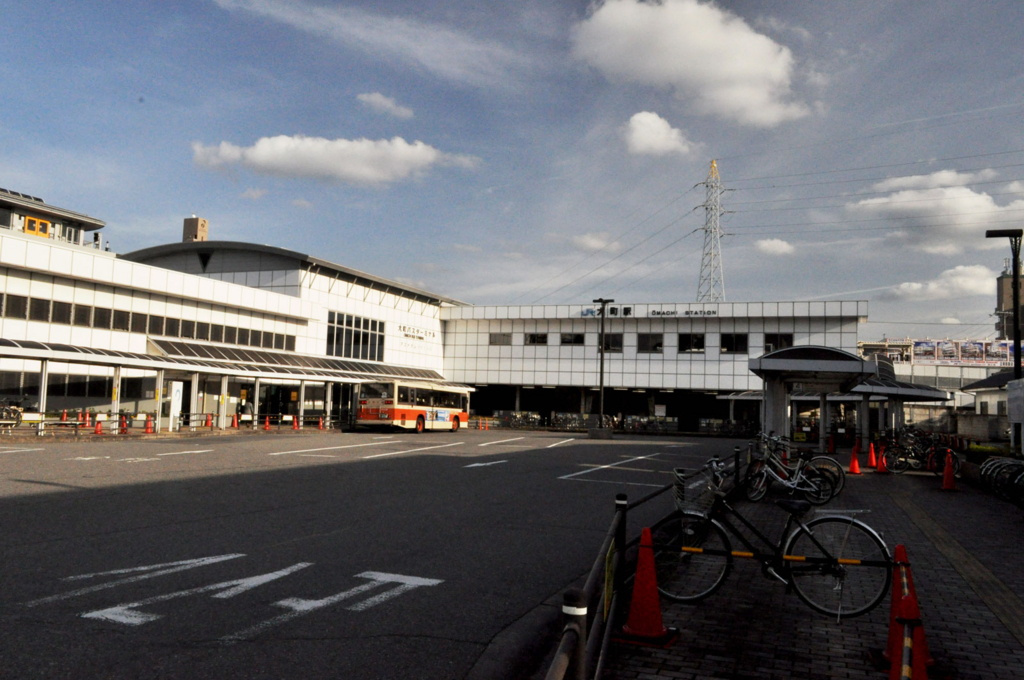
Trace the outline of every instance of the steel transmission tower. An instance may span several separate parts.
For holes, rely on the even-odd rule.
[[[721,252],[721,232],[720,217],[722,213],[721,204],[721,197],[724,192],[718,171],[716,161],[712,160],[708,176],[702,184],[706,190],[706,198],[703,204],[706,213],[703,250],[697,296],[697,302],[725,302],[725,291]]]

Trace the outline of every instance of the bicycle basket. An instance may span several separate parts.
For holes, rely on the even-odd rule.
[[[674,488],[673,493],[676,506],[681,511],[695,512],[707,515],[714,503],[716,489],[711,470],[689,470],[682,468],[674,468]]]

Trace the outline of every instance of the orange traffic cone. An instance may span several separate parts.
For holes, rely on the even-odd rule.
[[[145,434],[153,434],[154,430],[153,421],[151,417],[147,414],[145,430]]]
[[[61,421],[62,422],[66,422],[67,420],[67,412],[65,408],[62,412]]]
[[[873,442],[869,444],[869,452],[867,464],[869,468],[877,468],[877,462]]]
[[[233,413],[232,418],[231,427],[237,429],[239,425],[238,422],[238,415]]]
[[[881,474],[890,474],[890,471],[888,470],[884,460],[885,446],[884,442],[880,444],[880,449],[879,453],[877,457],[877,463],[874,472]]]
[[[102,429],[102,423],[103,422],[98,419],[97,418],[95,425],[94,434],[98,435],[102,435],[103,434]]]
[[[210,428],[212,428],[213,424],[212,423],[212,414],[207,413],[206,416],[205,427]]]
[[[120,419],[120,423],[119,434],[128,434],[127,422],[126,418],[123,414]]]
[[[86,411],[84,414],[84,426],[88,428],[91,424],[90,412]]]
[[[292,430],[299,430],[299,420],[297,416],[296,416],[292,418]]]
[[[485,430],[489,430],[489,422],[486,418],[484,421],[484,428]]]
[[[853,448],[851,455],[851,461],[849,467],[849,474],[856,475],[862,474],[860,469],[858,457],[859,452],[858,449],[859,447],[855,445]]]
[[[955,478],[952,454],[951,452],[947,450],[943,475],[943,480],[942,491],[956,491]]]
[[[629,615],[621,633],[612,638],[619,642],[664,648],[671,646],[678,638],[678,630],[664,627],[660,606],[660,600],[657,588],[653,541],[649,528],[644,528],[641,535],[636,572]]]
[[[266,416],[264,427],[263,426],[264,431],[269,431],[270,429],[269,416],[270,415]]]
[[[80,408],[77,415],[77,419],[80,423],[84,421],[83,417],[83,413],[81,409]]]
[[[323,417],[321,416],[319,417],[318,426],[318,430],[323,430],[324,428]]]

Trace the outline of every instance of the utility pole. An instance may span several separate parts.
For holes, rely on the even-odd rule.
[[[1019,381],[1022,377],[1021,349],[1020,306],[1020,255],[1022,236],[1024,236],[1024,229],[1009,229],[1007,230],[986,230],[986,238],[1008,237],[1010,242],[1012,258],[1013,286],[1013,327],[1014,379]],[[1019,452],[1021,448],[1021,423],[1014,423],[1012,435],[1013,439],[1012,445],[1015,452]]]
[[[599,352],[600,359],[599,364],[599,427],[604,429],[604,370],[605,348],[605,321],[607,304],[615,302],[613,299],[606,299],[601,298],[593,300],[593,302],[600,305],[600,311]]]
[[[722,187],[716,161],[712,160],[708,176],[702,184],[706,189],[706,198],[703,205],[706,213],[703,250],[696,302],[725,302],[724,275],[721,254],[721,230],[720,217],[722,213],[721,204],[721,196],[725,191]]]

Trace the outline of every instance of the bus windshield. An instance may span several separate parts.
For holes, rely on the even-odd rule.
[[[360,394],[362,399],[389,399],[393,397],[393,393],[394,387],[393,383],[364,383],[360,385]]]

